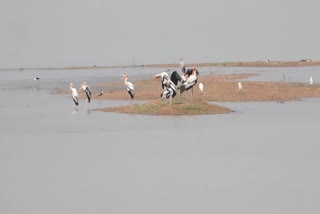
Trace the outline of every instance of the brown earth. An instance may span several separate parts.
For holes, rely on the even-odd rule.
[[[111,111],[127,113],[166,115],[196,114],[225,113],[232,111],[221,106],[209,105],[206,101],[217,101],[221,102],[226,101],[236,102],[259,101],[270,101],[281,102],[313,97],[320,97],[320,85],[315,84],[311,86],[307,83],[270,82],[256,81],[258,82],[246,81],[241,81],[243,85],[243,90],[239,94],[237,82],[240,80],[258,74],[232,74],[228,75],[222,75],[200,76],[197,83],[203,82],[204,86],[204,93],[201,94],[196,84],[192,97],[189,91],[187,100],[186,93],[178,94],[174,99],[173,105],[169,106],[168,100],[159,100],[162,90],[160,80],[151,79],[133,82],[135,86],[136,100],[146,100],[150,101],[143,105],[135,105],[131,106],[102,109],[104,111]],[[97,96],[98,92],[94,92],[94,99],[126,100],[130,98],[124,87],[124,83],[121,81],[110,83],[98,83],[95,85],[105,87],[107,90],[103,96]]]
[[[202,95],[198,88],[198,84],[194,87],[193,100],[212,101],[229,101],[233,102],[254,101],[283,101],[296,100],[304,98],[316,97],[320,97],[320,86],[316,84],[312,86],[307,83],[270,82],[256,81],[241,81],[244,89],[239,94],[237,82],[241,79],[256,75],[258,74],[231,74],[229,75],[222,75],[202,76],[198,78],[198,83],[202,82],[204,85],[204,92]],[[152,100],[159,99],[162,91],[160,80],[151,79],[145,80],[134,82],[136,95],[135,100]],[[95,99],[125,100],[130,99],[125,89],[122,80],[121,82],[107,83],[96,83],[100,86],[104,86],[107,90],[105,94],[101,97],[95,96]],[[185,92],[181,95],[179,94],[175,97],[186,97]],[[188,91],[189,97],[187,98],[192,99],[191,93]]]
[[[222,106],[209,104],[201,100],[191,100],[176,98],[172,101],[172,105],[170,107],[168,100],[159,100],[149,101],[143,104],[139,105],[132,105],[120,107],[113,107],[109,108],[99,109],[100,111],[111,112],[116,112],[136,114],[153,115],[189,115],[212,114],[219,114],[231,112],[231,110]]]

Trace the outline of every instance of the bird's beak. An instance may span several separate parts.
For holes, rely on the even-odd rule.
[[[121,75],[121,79],[120,80],[124,79],[127,75]]]

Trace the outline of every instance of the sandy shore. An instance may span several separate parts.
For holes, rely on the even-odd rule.
[[[152,78],[133,82],[135,86],[135,100],[142,100],[147,102],[141,105],[135,104],[131,106],[98,109],[102,111],[141,114],[174,115],[217,114],[230,112],[233,110],[215,105],[209,105],[207,101],[226,102],[247,102],[251,101],[272,102],[282,103],[286,101],[299,100],[305,98],[320,97],[320,85],[316,84],[312,85],[308,83],[293,83],[277,81],[278,82],[264,81],[245,81],[246,78],[259,74],[248,74],[208,75],[206,76],[200,75],[198,79],[198,84],[195,86],[193,96],[189,93],[188,100],[185,93],[179,94],[174,98],[172,106],[168,106],[169,100],[160,100],[160,95],[162,91],[160,80]],[[314,66],[320,66],[320,61],[309,61],[285,62],[281,61],[273,62],[262,61],[258,62],[245,62],[215,63],[202,63],[188,64],[187,67],[198,66],[196,67],[209,66],[262,67],[291,67]],[[113,100],[129,100],[129,96],[125,88],[123,81],[115,82],[101,82],[91,83],[91,88],[104,88],[104,95],[98,96],[101,91],[93,91],[93,95],[92,99]],[[177,64],[154,64],[152,65],[146,65],[143,67],[158,67],[162,68],[177,67]],[[201,81],[204,85],[204,94],[199,92],[198,85]],[[237,84],[240,79],[243,85],[243,91],[239,93]],[[69,92],[57,92],[64,94],[69,94]],[[82,93],[81,98],[85,97]]]
[[[320,85],[315,85],[311,86],[306,83],[271,82],[266,82],[260,81],[256,82],[252,81],[241,81],[243,85],[243,91],[239,93],[237,84],[238,80],[257,75],[258,74],[232,74],[228,75],[218,75],[200,76],[198,79],[198,83],[202,82],[205,88],[203,94],[200,94],[197,84],[194,90],[194,97],[192,98],[205,101],[229,101],[233,102],[242,101],[282,101],[295,100],[312,97],[320,97]],[[159,80],[151,79],[134,82],[136,94],[135,100],[154,100],[159,98],[162,91]],[[95,99],[127,100],[128,96],[127,92],[121,88],[124,85],[122,81],[121,82],[107,83],[97,83],[97,86],[102,86],[109,90],[101,97],[96,96]],[[180,96],[185,97],[184,93]],[[179,93],[176,97],[180,97]],[[157,85],[160,87],[153,87]],[[96,95],[99,92],[95,92]]]
[[[233,111],[220,106],[212,105],[208,106],[207,101],[215,101],[222,102],[226,101],[233,102],[245,102],[252,101],[275,102],[282,103],[286,101],[297,100],[305,98],[320,97],[320,85],[310,85],[306,83],[292,83],[284,82],[242,81],[243,89],[239,94],[237,82],[240,80],[258,74],[231,74],[229,75],[219,75],[199,76],[198,83],[202,82],[204,85],[204,93],[201,94],[196,84],[192,97],[189,91],[188,100],[185,93],[181,94],[178,93],[174,100],[172,107],[168,106],[168,100],[159,100],[162,89],[159,80],[151,79],[143,80],[134,82],[136,94],[135,100],[141,100],[150,101],[143,105],[136,105],[124,107],[119,107],[102,109],[102,111],[111,111],[128,113],[145,114],[170,115],[195,114],[225,113]],[[109,83],[96,83],[96,86],[103,87],[107,89],[105,93],[101,96],[96,96],[101,92],[93,91],[94,99],[121,100],[128,100],[129,97],[125,89],[122,81]],[[189,113],[186,109],[190,109]]]

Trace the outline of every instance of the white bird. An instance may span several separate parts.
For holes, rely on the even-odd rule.
[[[79,98],[77,90],[73,87],[73,83],[70,83],[69,88],[71,90],[71,94],[74,102],[76,106],[79,105]]]
[[[176,72],[178,71],[173,71],[170,77],[169,76],[166,72],[163,72],[159,74],[155,75],[155,79],[161,78],[161,82],[163,91],[160,96],[162,98],[168,98],[170,99],[169,104],[171,107],[172,103],[172,99],[176,96],[177,85],[181,80],[181,76]]]
[[[163,90],[165,88],[164,83],[164,81],[169,81],[170,79],[169,75],[165,72],[161,72],[163,73],[157,74],[155,75],[155,79],[161,78],[162,88]]]
[[[314,83],[313,78],[311,76],[309,80],[310,85],[313,85]]]
[[[169,98],[169,103],[170,107],[172,104],[172,100],[176,95],[176,85],[170,80],[164,80],[163,85],[164,83],[164,90],[161,94],[160,97],[163,98]]]
[[[242,83],[240,82],[238,82],[238,89],[240,94],[243,88]]]
[[[132,100],[133,100],[135,95],[134,86],[132,83],[127,81],[128,77],[127,75],[120,75],[123,77],[120,79],[124,79],[124,81],[127,91],[131,98],[131,103],[132,105]]]
[[[204,87],[203,83],[199,83],[199,89],[201,93],[203,93]]]
[[[192,69],[192,73],[186,81],[182,85],[181,83],[180,90],[180,94],[181,94],[185,91],[189,91],[187,90],[191,89],[191,94],[193,97],[193,87],[197,82],[197,78],[198,76],[196,68],[195,67]]]
[[[91,94],[92,96],[91,91],[89,87],[86,82],[83,82],[83,83],[80,88],[79,91],[80,92],[83,90],[85,93],[86,94],[88,103],[90,103],[91,99]]]

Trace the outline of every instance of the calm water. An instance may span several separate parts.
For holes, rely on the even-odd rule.
[[[89,105],[81,100],[78,111],[75,111],[70,97],[53,95],[49,93],[55,87],[67,88],[69,82],[79,83],[83,81],[105,81],[118,80],[120,72],[116,70],[93,70],[89,71],[0,71],[0,94],[2,98],[0,105],[0,213],[12,214],[75,213],[135,213],[139,214],[162,213],[228,213],[258,214],[283,213],[320,213],[320,183],[320,151],[318,125],[320,118],[320,99],[310,99],[296,102],[274,103],[222,103],[237,112],[224,115],[181,116],[176,117],[162,116],[146,116],[96,112],[90,109],[106,106],[125,105],[127,101],[94,101]],[[308,81],[310,75],[320,80],[319,68],[287,68],[283,69],[273,68],[268,69],[254,68],[222,68],[214,73],[259,72],[263,75],[255,78],[281,81],[283,73],[298,82]],[[133,69],[124,71],[130,74],[133,80],[150,76],[162,70]],[[33,81],[34,76],[41,77],[40,81]],[[203,73],[210,72],[210,68],[205,68]]]

